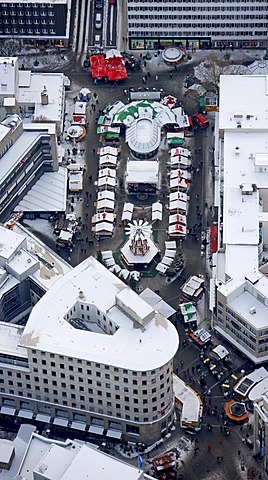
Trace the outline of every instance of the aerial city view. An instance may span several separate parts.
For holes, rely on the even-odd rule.
[[[267,2],[263,0],[48,0],[0,2],[0,480],[248,480],[268,480],[268,31]]]

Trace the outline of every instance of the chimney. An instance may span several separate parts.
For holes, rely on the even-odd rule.
[[[42,92],[41,93],[41,104],[44,105],[48,105],[49,101],[48,100],[48,96],[46,86],[44,86],[44,88]]]

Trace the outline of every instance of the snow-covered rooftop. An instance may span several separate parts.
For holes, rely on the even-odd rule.
[[[61,121],[63,109],[64,87],[64,74],[60,73],[32,73],[28,74],[24,71],[19,71],[19,95],[18,102],[22,105],[35,105],[34,118],[35,120],[41,117],[44,117],[49,120],[57,122]],[[46,90],[48,98],[48,105],[42,105],[41,98],[41,93]]]
[[[127,162],[126,175],[126,183],[141,183],[158,184],[159,169],[159,165],[158,161],[149,161],[145,160],[139,161],[133,161],[131,160]]]
[[[268,118],[267,114],[268,108],[268,77],[265,75],[222,75],[220,78],[220,101],[219,110],[220,114],[219,129],[247,129],[252,130],[263,129],[267,130],[267,122]],[[242,127],[238,127],[239,123]]]
[[[34,307],[31,313],[20,342],[21,346],[29,347],[81,358],[115,366],[141,371],[147,371],[158,367],[168,362],[176,353],[178,346],[178,335],[174,326],[160,314],[152,311],[150,319],[147,315],[147,323],[142,322],[139,328],[133,328],[137,323],[136,312],[144,311],[146,316],[148,312],[143,309],[150,307],[142,299],[94,258],[90,257],[83,262],[56,282]],[[81,302],[99,310],[117,326],[115,333],[107,335],[77,329],[71,326],[64,317],[77,302]],[[131,306],[127,305],[131,295]]]
[[[0,87],[0,95],[3,96],[16,96],[17,92],[17,84],[18,58],[16,57],[0,57],[0,76],[1,80]]]

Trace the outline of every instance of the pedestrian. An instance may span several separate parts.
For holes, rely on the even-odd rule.
[[[181,363],[181,367],[183,367],[184,363],[181,359],[180,365]]]
[[[147,74],[148,79],[149,78],[150,78],[151,75],[149,71]]]
[[[208,448],[208,452],[212,451],[211,450],[211,445],[209,443]]]
[[[156,82],[157,81],[158,81],[159,78],[157,74],[155,77]]]
[[[223,437],[220,437],[219,439],[219,443],[222,444],[223,440]]]
[[[171,80],[173,76],[173,75],[171,72],[169,76],[170,78]]]
[[[193,366],[192,366],[192,371],[193,375],[195,371],[195,367]]]
[[[240,458],[241,453],[240,449],[239,451],[238,449],[238,455]]]

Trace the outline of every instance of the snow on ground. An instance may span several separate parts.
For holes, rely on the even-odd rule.
[[[53,227],[52,223],[45,219],[42,219],[38,218],[34,220],[27,219],[23,219],[23,224],[25,224],[35,231],[43,234],[49,238],[55,241],[55,236],[53,233]]]

